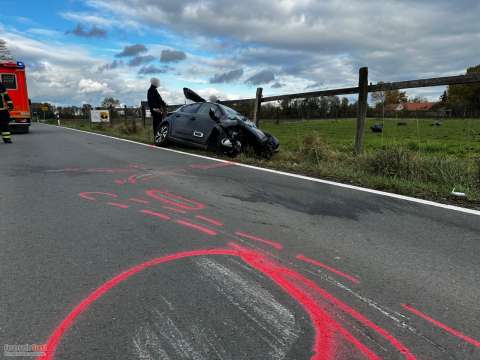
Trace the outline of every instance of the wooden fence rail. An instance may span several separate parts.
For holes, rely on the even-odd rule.
[[[374,92],[403,89],[426,87],[443,86],[459,84],[463,84],[480,83],[480,73],[478,74],[473,74],[456,76],[433,78],[406,81],[385,83],[380,83],[368,86],[368,93]],[[343,88],[299,93],[262,97],[262,103],[264,102],[312,98],[324,96],[346,95],[359,94],[359,87],[350,87],[348,88]],[[254,103],[256,99],[254,98],[250,98],[246,99],[220,101],[223,105],[232,105],[246,103]]]
[[[257,98],[221,101],[225,105],[231,105],[252,104],[254,108],[253,118],[257,125],[259,125],[259,112],[261,108],[261,103],[286,100],[315,98],[324,96],[347,95],[358,94],[356,135],[355,140],[354,152],[359,155],[363,150],[363,137],[365,126],[366,113],[368,106],[368,93],[384,91],[427,87],[444,86],[462,84],[469,84],[480,83],[480,73],[455,76],[442,77],[412,80],[406,81],[372,84],[368,85],[368,68],[364,67],[359,70],[359,87],[342,88],[282,95],[262,97],[262,88],[257,89]]]

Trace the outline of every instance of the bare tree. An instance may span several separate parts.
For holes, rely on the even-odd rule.
[[[379,105],[379,103],[382,107],[382,119],[384,118],[385,114],[385,110],[386,92],[384,91],[379,91],[371,94],[371,98],[373,102],[377,105]],[[381,84],[383,84],[383,82],[379,82],[379,86]]]
[[[0,60],[13,60],[13,58],[9,50],[8,50],[6,42],[2,39],[0,39]]]

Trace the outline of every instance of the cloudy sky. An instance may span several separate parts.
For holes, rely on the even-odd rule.
[[[62,105],[99,104],[104,96],[114,96],[127,105],[137,104],[144,99],[150,76],[160,77],[162,84],[161,93],[169,103],[183,103],[181,89],[185,86],[193,88],[204,96],[215,95],[222,99],[254,97],[256,87],[261,86],[268,95],[356,85],[359,66],[369,66],[371,82],[402,80],[464,73],[466,68],[480,63],[480,2],[476,0],[199,0],[50,0],[46,2],[34,0],[0,0],[0,37],[6,41],[14,57],[27,63],[30,94],[33,101],[47,101]],[[409,93],[436,99],[443,89],[431,88]]]

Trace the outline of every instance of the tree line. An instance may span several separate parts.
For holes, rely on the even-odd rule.
[[[369,117],[399,116],[406,117],[431,116],[472,117],[480,117],[480,84],[469,84],[465,85],[450,85],[433,105],[430,110],[421,112],[397,111],[398,105],[409,103],[429,103],[427,99],[421,96],[409,97],[405,91],[394,90],[371,93],[367,113]],[[347,97],[330,96],[317,98],[288,100],[271,103],[263,103],[261,109],[261,118],[277,120],[286,119],[343,118],[351,118],[357,116],[357,101],[350,101]],[[248,104],[240,104],[231,106],[239,112],[248,116],[252,115],[252,106]],[[467,69],[466,74],[480,73],[480,64]]]
[[[424,97],[408,97],[406,91],[394,90],[371,93],[367,113],[368,117],[390,117],[395,116],[410,117],[427,116],[480,117],[480,84],[470,84],[466,85],[452,85],[447,87],[438,100],[429,111],[417,112],[399,111],[395,110],[399,104],[429,102]],[[357,114],[357,102],[345,97],[330,96],[315,98],[278,101],[262,104],[260,115],[262,119],[269,119],[279,121],[285,119],[317,119],[354,118]],[[56,113],[60,113],[62,117],[68,118],[85,117],[93,106],[86,104],[81,107],[54,107],[48,104],[44,104],[49,106],[47,117]],[[252,116],[253,108],[252,104],[245,103],[230,106],[248,117]],[[107,97],[101,102],[101,107],[113,109],[119,107],[122,102],[112,97]],[[480,65],[467,68],[466,74],[480,73]],[[128,109],[129,116],[135,116],[138,112]]]

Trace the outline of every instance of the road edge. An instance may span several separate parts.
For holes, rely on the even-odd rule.
[[[373,189],[317,178],[307,176],[293,173],[250,165],[216,158],[203,155],[195,154],[184,151],[151,145],[136,141],[98,133],[89,131],[72,128],[64,126],[59,126],[48,124],[40,124],[69,130],[87,134],[95,135],[107,138],[139,145],[159,150],[171,152],[198,158],[206,159],[218,162],[231,164],[237,166],[246,168],[299,179],[338,187],[397,199],[421,204],[450,210],[475,215],[480,216],[480,210],[470,209],[452,205],[444,204],[432,201]]]

